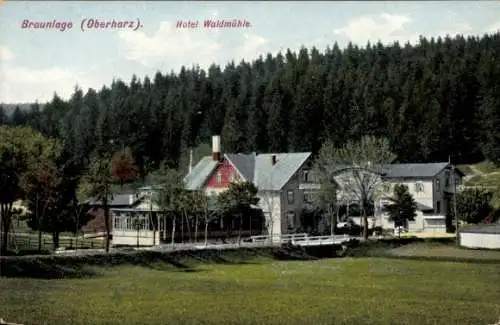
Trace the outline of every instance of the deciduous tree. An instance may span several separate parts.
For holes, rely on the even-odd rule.
[[[384,165],[392,162],[396,157],[392,152],[388,140],[384,138],[378,138],[371,136],[364,136],[358,141],[348,141],[344,146],[337,148],[328,142],[325,143],[320,151],[318,160],[317,169],[320,174],[320,178],[321,186],[323,186],[328,190],[337,184],[338,188],[342,195],[350,198],[354,201],[358,202],[362,212],[363,224],[363,237],[368,239],[368,221],[367,210],[373,203],[380,193],[380,187],[384,173]]]
[[[111,172],[113,177],[120,181],[120,185],[123,190],[124,182],[136,180],[139,170],[135,163],[131,150],[127,147],[122,150],[118,151],[113,155],[111,165],[112,163]]]
[[[246,216],[250,217],[251,211],[251,207],[259,203],[259,199],[257,196],[258,190],[252,182],[239,182],[237,183],[231,183],[226,191],[220,193],[217,199],[222,211],[232,216],[235,216],[239,222],[238,241],[241,244],[241,235],[244,217]]]
[[[492,192],[483,189],[473,188],[469,189],[466,189],[456,194],[456,212],[458,215],[459,219],[467,223],[477,224],[482,222],[492,213],[494,209],[491,203],[492,201]],[[455,219],[453,204],[453,200],[451,201],[452,205],[449,210],[450,216]]]
[[[29,210],[31,211],[28,225],[33,229],[38,231],[38,250],[41,251],[42,247],[42,232],[49,230],[46,225],[50,223],[45,220],[47,214],[51,219],[58,213],[57,208],[57,202],[61,193],[58,192],[62,180],[60,175],[54,162],[48,161],[37,164],[24,178],[24,184],[23,188],[25,193],[25,197],[28,203]]]
[[[106,235],[106,252],[109,252],[110,246],[110,238],[111,240],[110,232],[111,228],[110,221],[110,212],[109,203],[113,198],[113,194],[111,190],[113,181],[113,178],[111,170],[111,159],[107,157],[95,157],[91,162],[91,167],[87,174],[83,177],[79,186],[79,190],[80,196],[98,201],[104,212],[104,220]]]
[[[25,196],[24,183],[25,178],[34,171],[40,162],[50,161],[55,159],[59,153],[59,147],[56,141],[47,139],[41,134],[26,126],[20,127],[0,126],[0,162],[0,223],[2,239],[2,249],[4,253],[7,249],[8,234],[11,222],[13,203]]]

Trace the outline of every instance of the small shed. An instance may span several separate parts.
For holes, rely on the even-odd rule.
[[[500,223],[495,223],[491,224],[486,224],[468,227],[464,227],[460,232],[460,245],[464,247],[473,248],[500,249]]]

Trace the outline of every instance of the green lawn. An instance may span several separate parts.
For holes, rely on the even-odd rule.
[[[12,278],[0,278],[0,317],[8,321],[30,325],[86,324],[163,325],[202,324],[309,325],[320,324],[351,325],[429,324],[486,325],[498,320],[500,316],[500,265],[402,260],[377,258],[338,258],[312,261],[263,261],[237,265],[201,264],[187,272],[160,264],[147,267],[139,266],[123,266],[97,270],[102,275],[90,278],[50,280]]]
[[[496,187],[500,186],[500,174],[488,174],[484,176],[478,175],[473,176],[465,185],[470,186],[481,186],[492,187],[496,188]]]
[[[482,172],[487,174],[489,173],[498,172],[499,170],[500,169],[491,162],[487,161],[484,161],[475,165],[476,169],[477,169]]]
[[[443,259],[452,258],[463,260],[467,260],[498,261],[498,266],[500,270],[500,250],[485,250],[473,249],[459,248],[453,245],[452,245],[421,243],[416,243],[414,244],[406,245],[390,250],[389,254],[400,257],[418,257],[439,258]],[[499,285],[499,291],[500,289],[500,283]]]

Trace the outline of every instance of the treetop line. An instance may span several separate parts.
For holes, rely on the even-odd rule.
[[[11,118],[7,118],[5,104],[0,115],[2,122],[18,125],[29,124],[49,137],[63,139],[72,154],[78,157],[88,157],[94,151],[109,145],[109,139],[115,139],[115,149],[122,145],[131,148],[140,169],[157,168],[162,162],[176,168],[184,164],[187,149],[208,143],[212,134],[221,134],[224,147],[229,152],[259,152],[318,151],[322,143],[328,139],[339,145],[350,139],[358,139],[365,134],[388,138],[399,162],[424,162],[447,161],[450,154],[454,163],[477,161],[487,158],[497,161],[500,154],[496,132],[500,122],[498,81],[499,69],[497,61],[500,36],[496,33],[480,37],[422,38],[419,45],[411,46],[373,44],[363,48],[350,44],[344,51],[335,45],[322,53],[315,48],[303,48],[296,53],[289,50],[283,54],[262,56],[252,62],[230,63],[223,69],[214,64],[206,71],[196,67],[190,69],[183,67],[178,74],[158,72],[152,79],[146,76],[141,80],[134,76],[129,84],[116,80],[98,90],[91,89],[85,93],[77,87],[68,102],[56,96],[44,106],[34,104],[27,112],[15,108]]]
[[[500,92],[497,85],[500,69],[497,59],[500,46],[500,33],[481,37],[424,39],[416,46],[383,45],[377,44],[361,48],[351,45],[342,51],[336,46],[321,53],[315,48],[260,58],[251,63],[229,64],[223,69],[214,65],[205,71],[195,67],[191,69],[182,68],[178,75],[157,73],[152,80],[147,77],[140,81],[135,75],[129,84],[117,79],[108,87],[84,92],[78,87],[68,101],[56,96],[46,105],[32,104],[27,112],[16,106],[11,114],[7,114],[8,105],[1,105],[0,122],[10,126],[0,128],[2,141],[0,147],[7,155],[2,155],[0,167],[2,230],[6,231],[12,212],[5,209],[13,202],[31,192],[30,203],[35,210],[46,207],[58,212],[54,224],[36,226],[56,228],[56,233],[69,227],[63,220],[82,220],[72,212],[80,191],[88,197],[100,196],[106,198],[116,180],[108,173],[113,160],[120,183],[125,183],[130,173],[144,178],[161,167],[177,169],[184,175],[188,170],[189,152],[193,151],[193,162],[210,153],[209,139],[214,134],[221,134],[224,152],[319,152],[325,143],[340,150],[346,161],[350,152],[342,152],[345,145],[368,136],[384,140],[384,160],[398,162],[427,162],[451,160],[455,164],[487,158],[498,163],[500,156],[500,139],[497,135],[500,124]],[[380,155],[372,155],[369,160],[376,164]],[[125,170],[132,160],[137,168]],[[402,193],[400,201],[409,202]],[[368,153],[371,146],[361,146]],[[457,209],[463,203],[457,199]],[[475,221],[475,214],[468,218]]]

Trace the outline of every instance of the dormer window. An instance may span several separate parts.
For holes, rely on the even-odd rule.
[[[216,175],[216,180],[218,184],[221,184],[222,182],[222,174],[219,170]]]
[[[419,182],[418,181],[415,185],[415,192],[418,193],[424,192],[424,184]]]

